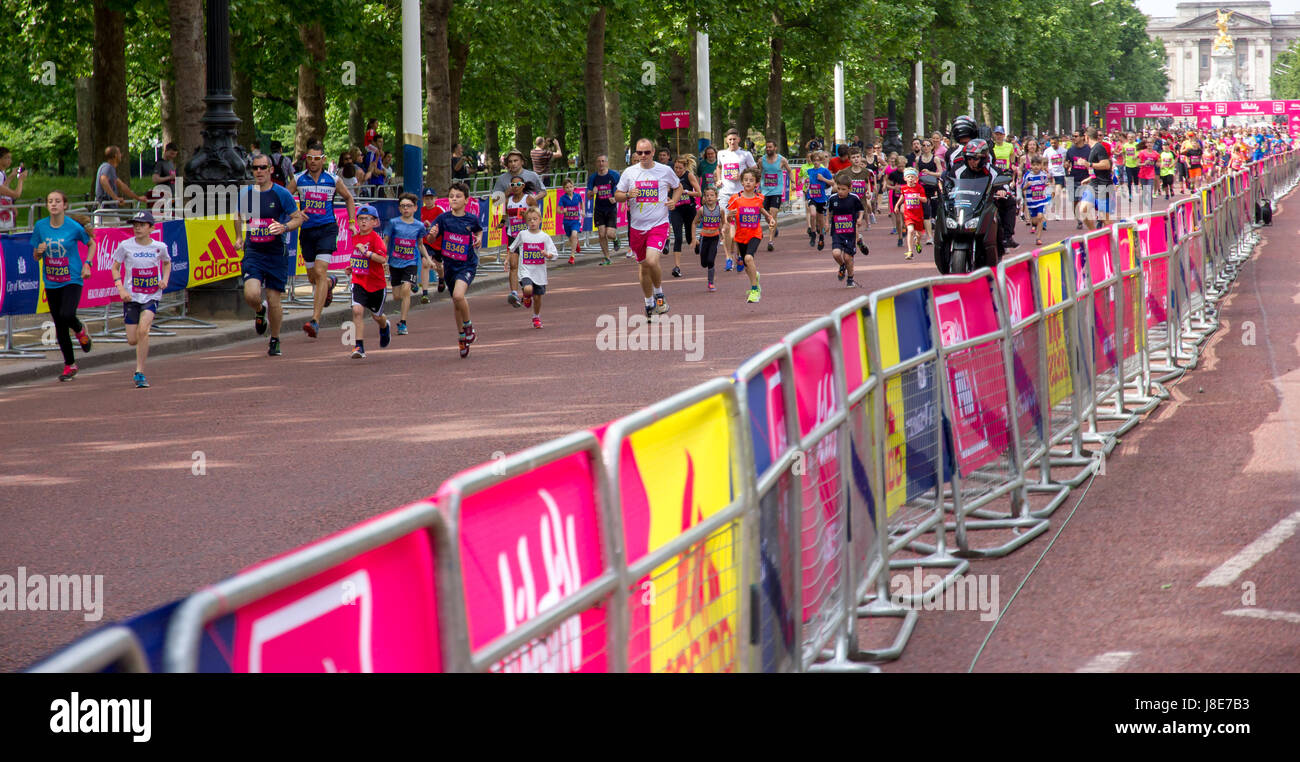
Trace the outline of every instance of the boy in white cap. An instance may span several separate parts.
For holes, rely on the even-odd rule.
[[[166,244],[151,238],[156,220],[148,210],[136,212],[131,221],[135,236],[118,244],[112,256],[111,270],[114,283],[122,300],[127,343],[136,347],[136,366],[133,380],[137,388],[148,388],[144,368],[148,353],[149,332],[158,307],[160,297],[167,285],[170,276],[171,264]]]

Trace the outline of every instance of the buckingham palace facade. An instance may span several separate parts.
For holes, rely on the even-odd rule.
[[[1270,2],[1187,2],[1176,5],[1175,17],[1148,17],[1148,35],[1164,42],[1167,55],[1166,65],[1169,82],[1166,101],[1197,101],[1199,86],[1210,78],[1212,45],[1218,34],[1216,10],[1232,11],[1227,33],[1234,41],[1237,77],[1247,88],[1247,99],[1271,99],[1270,77],[1275,59],[1300,37],[1300,13],[1288,15],[1272,15]]]

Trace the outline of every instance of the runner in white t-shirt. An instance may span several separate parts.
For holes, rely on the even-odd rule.
[[[122,300],[127,343],[136,347],[136,367],[133,380],[137,388],[145,388],[149,386],[144,374],[144,366],[147,358],[149,333],[161,296],[167,285],[170,274],[171,261],[166,244],[152,238],[155,220],[149,211],[141,210],[132,219],[134,237],[120,242],[112,254],[111,271],[115,285]]]
[[[517,235],[511,245],[511,250],[519,259],[518,277],[525,307],[531,307],[533,312],[532,323],[533,327],[539,329],[543,327],[540,317],[542,298],[546,292],[548,282],[546,261],[556,259],[559,253],[550,235],[540,230],[542,215],[541,210],[534,206],[527,209],[524,213],[526,228]]]
[[[748,151],[740,148],[740,136],[737,129],[733,128],[728,130],[725,137],[728,149],[718,152],[717,169],[719,206],[726,210],[731,196],[742,191],[741,175],[748,168],[757,166],[755,159]],[[724,250],[728,258],[735,258],[735,245],[731,238],[728,226],[724,225],[722,230]]]
[[[1062,215],[1065,193],[1065,150],[1057,147],[1058,142],[1057,138],[1053,137],[1046,148],[1042,153],[1047,162],[1048,169],[1056,189],[1052,194],[1051,206],[1053,219],[1059,219]]]
[[[669,234],[669,210],[675,207],[682,195],[682,186],[671,167],[654,162],[654,143],[644,138],[638,141],[634,155],[639,163],[629,166],[622,174],[616,188],[615,203],[627,203],[629,222],[629,243],[638,263],[639,278],[643,293],[647,318],[654,314],[665,314],[668,310],[662,287],[662,271],[658,260],[667,243]]]

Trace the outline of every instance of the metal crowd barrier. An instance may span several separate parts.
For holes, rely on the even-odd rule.
[[[860,297],[792,332],[740,365],[734,376],[714,379],[592,431],[581,431],[451,477],[433,498],[402,508],[235,576],[183,600],[170,620],[162,660],[169,671],[193,671],[205,665],[260,671],[255,647],[223,648],[233,631],[259,644],[336,607],[339,587],[383,573],[403,584],[365,588],[367,611],[417,610],[417,631],[362,627],[361,642],[308,642],[294,658],[311,669],[332,647],[359,648],[361,671],[864,671],[901,654],[919,618],[917,607],[945,593],[971,567],[968,558],[1008,554],[1048,529],[1048,517],[1098,466],[1121,433],[1168,396],[1154,375],[1193,367],[1201,336],[1217,325],[1204,283],[1227,278],[1249,254],[1247,203],[1288,193],[1298,181],[1295,156],[1288,153],[1261,175],[1228,177],[1203,198],[1218,205],[1200,212],[1183,204],[1003,261],[996,270],[918,280]],[[138,638],[119,625],[97,632],[33,668],[46,671],[148,669]],[[533,580],[529,559],[530,491],[546,505],[539,541],[546,580]],[[918,567],[948,572],[914,593],[891,591],[890,571]],[[687,485],[681,500],[645,480],[669,474],[644,470],[637,459],[684,468]],[[882,617],[901,620],[891,645],[868,650],[861,641]],[[1000,546],[976,546],[970,538],[980,528],[1012,534]],[[705,475],[714,478],[704,495],[689,485]],[[515,585],[509,553],[518,553],[521,578]],[[580,566],[574,536],[586,538]],[[382,565],[370,554],[393,550]],[[1047,503],[1031,509],[1031,494]]]

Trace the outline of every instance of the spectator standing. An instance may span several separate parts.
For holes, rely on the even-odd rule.
[[[177,173],[174,161],[178,154],[177,146],[173,143],[167,143],[164,149],[162,157],[155,165],[152,179],[155,185],[150,194],[152,199],[175,198],[175,181]]]
[[[453,180],[469,178],[470,173],[470,160],[464,153],[463,145],[457,142],[453,148],[451,159],[452,173],[451,175]]]
[[[539,135],[534,142],[534,147],[530,153],[533,171],[539,175],[546,174],[549,170],[552,160],[563,158],[563,154],[556,138],[550,138],[550,149],[547,148],[547,140]]]
[[[105,161],[98,167],[95,184],[95,198],[101,208],[117,208],[124,197],[129,197],[137,201],[144,202],[145,198],[137,194],[123,181],[119,178],[116,169],[121,162],[122,154],[116,146],[108,146],[105,150]]]
[[[15,171],[14,176],[16,183],[15,187],[10,187],[8,174],[8,170],[12,163],[12,154],[8,148],[0,147],[0,230],[12,229],[15,225],[15,214],[12,208],[15,201],[21,196],[25,174],[25,167],[21,166]]]

